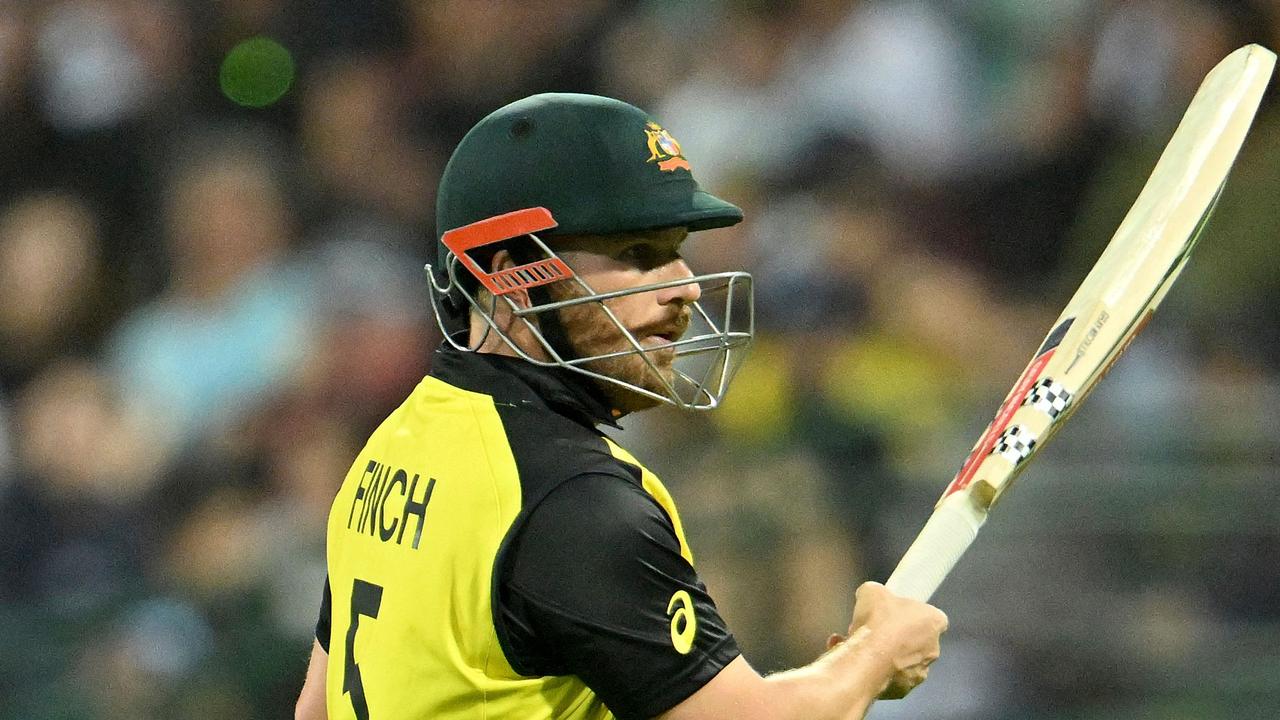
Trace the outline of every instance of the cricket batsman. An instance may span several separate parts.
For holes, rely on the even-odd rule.
[[[718,405],[750,338],[750,317],[733,311],[751,293],[746,273],[693,274],[680,253],[690,234],[741,222],[741,209],[700,189],[678,142],[655,118],[625,102],[591,95],[541,94],[510,104],[483,118],[460,142],[444,171],[437,198],[438,260],[430,266],[432,302],[446,337],[427,376],[372,434],[336,493],[327,527],[327,579],[308,675],[297,704],[297,718],[376,720],[860,719],[877,698],[899,698],[925,679],[948,621],[936,607],[894,595],[874,582],[858,588],[847,637],[832,636],[826,653],[801,668],[762,677],[747,663],[696,570],[675,502],[660,479],[606,434],[624,415],[667,403],[691,409]]]

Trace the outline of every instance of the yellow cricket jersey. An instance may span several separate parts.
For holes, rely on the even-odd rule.
[[[335,496],[328,522],[328,583],[316,637],[328,651],[327,704],[330,719],[399,720],[650,718],[666,711],[700,688],[739,653],[697,574],[672,500],[660,480],[594,427],[613,420],[590,386],[565,371],[544,369],[517,359],[460,352],[447,347],[436,353],[432,372],[372,435]]]

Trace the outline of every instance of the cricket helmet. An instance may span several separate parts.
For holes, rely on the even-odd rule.
[[[607,236],[677,227],[693,232],[736,224],[744,218],[741,209],[700,189],[678,142],[646,112],[622,101],[594,95],[550,93],[525,97],[486,116],[465,135],[447,163],[437,191],[437,261],[427,267],[432,289],[432,303],[447,341],[464,350],[469,313],[476,309],[493,331],[526,360],[545,365],[557,365],[684,408],[716,407],[754,332],[751,279],[745,272],[720,273],[643,286],[602,295],[593,290],[554,253],[556,236]],[[646,351],[609,310],[606,300],[684,284],[699,284],[705,299],[694,304],[692,333],[675,343],[677,366],[673,380],[662,380],[666,392],[658,393],[592,371],[592,362],[623,354],[639,354],[660,377]],[[554,332],[558,309],[580,303],[597,303],[619,329],[628,346],[608,355],[578,358]],[[476,302],[476,291],[481,285],[496,299],[509,303],[517,318],[528,326],[552,360],[538,361],[511,341],[492,321],[492,307]],[[581,290],[573,300],[552,302],[544,286],[557,282],[573,282]],[[500,248],[507,248],[520,265],[495,273],[488,272],[490,258]],[[718,291],[725,304],[719,313],[705,312],[706,298]],[[507,294],[528,289],[532,306],[519,308]]]

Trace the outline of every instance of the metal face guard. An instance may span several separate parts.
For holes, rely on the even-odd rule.
[[[709,409],[719,406],[754,336],[754,302],[751,276],[744,272],[723,272],[650,284],[599,294],[577,275],[530,229],[540,224],[544,230],[556,225],[544,208],[534,208],[504,215],[448,232],[442,240],[452,253],[445,268],[448,281],[443,287],[437,284],[430,264],[426,267],[432,306],[446,340],[458,350],[475,351],[478,347],[464,346],[447,332],[437,299],[455,291],[484,319],[488,330],[501,338],[518,356],[537,365],[561,367],[664,403],[687,409]],[[631,295],[696,283],[702,292],[700,300],[691,304],[691,323],[684,337],[660,347],[646,349],[607,306],[606,301]],[[587,303],[597,304],[619,332],[626,346],[618,350],[586,357],[563,357],[544,337],[534,319],[540,314]],[[493,305],[484,307],[458,278],[460,263],[493,294],[495,304],[500,297],[537,340],[550,360],[537,359],[515,344],[505,332],[498,328],[492,317]],[[489,275],[465,254],[467,250],[520,236],[527,235],[546,254],[546,258]],[[632,355],[640,357],[661,387],[661,393],[599,372],[591,368],[594,362]],[[586,295],[522,308],[507,295],[512,291],[562,280],[574,282]],[[662,374],[650,354],[670,348],[676,352],[670,377]],[[556,268],[556,277],[544,269]]]

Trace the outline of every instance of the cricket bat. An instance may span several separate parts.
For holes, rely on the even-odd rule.
[[[1276,54],[1253,43],[1231,53],[1207,74],[1146,184],[1099,259],[1065,307],[938,502],[933,513],[886,583],[891,592],[926,602],[976,537],[989,512],[1032,458],[1071,415],[1145,325],[1185,265],[1210,216],[1255,115],[1275,64]]]

